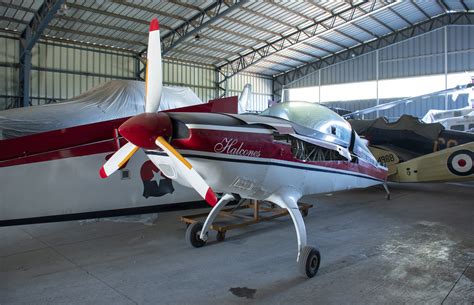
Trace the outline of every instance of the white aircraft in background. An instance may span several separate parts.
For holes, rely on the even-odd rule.
[[[471,83],[460,87],[459,91],[452,93],[453,100],[456,100],[457,96],[464,93],[468,95],[468,106],[463,108],[448,110],[432,110],[428,111],[426,115],[421,120],[427,123],[440,123],[447,129],[461,131],[467,131],[474,132],[474,78],[471,78]]]
[[[195,222],[188,227],[186,237],[193,246],[200,247],[206,243],[208,231],[219,211],[231,201],[240,198],[269,201],[288,211],[294,224],[298,242],[298,252],[297,259],[301,273],[309,278],[315,276],[321,263],[318,249],[307,245],[305,225],[297,204],[298,200],[305,195],[360,188],[384,183],[387,176],[387,168],[379,165],[364,143],[352,129],[349,123],[326,107],[317,104],[292,102],[278,104],[265,110],[261,115],[249,114],[156,112],[159,107],[162,84],[162,69],[158,20],[154,19],[150,25],[147,59],[147,81],[155,86],[147,86],[145,113],[132,117],[119,127],[119,133],[128,141],[100,168],[99,173],[102,178],[109,177],[131,158],[141,148],[151,161],[166,176],[179,184],[193,189],[213,207],[204,224]],[[224,194],[219,200],[216,192]]]

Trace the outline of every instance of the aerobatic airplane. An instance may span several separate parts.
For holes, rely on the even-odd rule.
[[[296,102],[277,104],[258,115],[248,114],[241,115],[237,114],[156,112],[159,106],[162,83],[162,74],[159,25],[155,18],[150,25],[147,61],[147,84],[154,84],[146,86],[146,112],[129,119],[119,127],[119,132],[128,142],[117,151],[99,170],[100,176],[106,178],[116,171],[140,148],[165,176],[182,185],[193,188],[213,207],[204,224],[194,223],[188,227],[186,235],[193,246],[198,247],[205,245],[209,228],[220,210],[231,201],[241,198],[269,201],[288,211],[296,229],[298,245],[297,261],[303,276],[312,277],[317,273],[321,261],[318,249],[307,245],[305,225],[297,203],[300,198],[305,195],[367,187],[384,183],[388,169],[378,164],[364,143],[344,119],[327,108],[316,104]],[[219,200],[218,193],[223,193]]]

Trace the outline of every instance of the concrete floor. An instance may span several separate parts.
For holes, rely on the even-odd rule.
[[[69,222],[0,228],[0,304],[288,304],[474,304],[474,184],[422,184],[416,185],[391,185],[392,201],[386,201],[382,190],[378,188],[315,196],[302,201],[316,204],[306,219],[309,242],[318,247],[322,255],[322,264],[317,276],[310,280],[300,277],[296,267],[296,237],[291,221],[286,218],[240,230],[228,232],[226,241],[221,243],[214,242],[213,233],[209,245],[198,249],[191,248],[184,242],[185,226],[176,219],[183,213],[160,214],[152,225],[104,221],[94,222]]]

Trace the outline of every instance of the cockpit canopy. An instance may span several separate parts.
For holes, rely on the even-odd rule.
[[[306,102],[293,101],[276,104],[262,112],[260,115],[281,118],[310,129],[318,131],[324,134],[334,136],[343,143],[346,148],[349,148],[351,141],[353,144],[351,153],[375,165],[377,162],[365,144],[355,132],[353,134],[351,125],[343,118],[329,108],[319,104]]]
[[[261,115],[276,117],[282,118],[311,129],[319,131],[325,134],[333,135],[343,141],[348,146],[350,142],[352,130],[351,125],[345,120],[337,114],[325,106],[318,104],[306,102],[286,102],[282,103],[276,104],[262,112]]]

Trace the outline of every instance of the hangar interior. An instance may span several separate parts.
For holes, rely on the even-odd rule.
[[[304,101],[354,111],[474,82],[474,0],[403,1],[381,0],[310,1],[182,0],[148,1],[120,0],[0,0],[0,120],[4,111],[65,102],[111,80],[145,81],[148,32],[151,18],[159,18],[164,86],[190,87],[202,101],[239,95],[247,83],[252,85],[252,96],[246,112],[259,113],[276,103]],[[321,269],[315,278],[307,281],[296,276],[288,259],[295,247],[293,227],[288,219],[276,220],[248,230],[239,228],[223,243],[214,243],[201,249],[190,249],[182,240],[184,230],[177,220],[184,211],[161,214],[150,220],[93,220],[0,227],[0,279],[0,304],[50,303],[55,304],[154,304],[158,303],[235,304],[250,302],[265,304],[313,304],[316,298],[323,304],[383,304],[387,303],[470,304],[474,301],[474,236],[472,200],[473,182],[408,184],[396,183],[414,176],[407,164],[406,174],[389,183],[393,196],[386,202],[383,187],[302,197],[314,206],[306,220],[308,239],[319,244],[322,254]],[[366,120],[384,116],[393,122],[405,113],[421,118],[431,109],[449,110],[467,107],[470,95],[464,92],[458,96],[445,94],[365,115]],[[451,155],[443,155],[443,169],[463,178],[474,176],[472,146],[465,146],[459,151],[450,146],[454,140],[442,138]],[[7,172],[13,159],[0,160],[1,191],[5,194],[10,186],[28,185],[25,170]],[[472,145],[472,140],[456,140],[456,145]],[[120,180],[133,180],[140,175],[128,177],[124,170]],[[138,161],[126,161],[125,166],[137,166]],[[70,174],[85,179],[74,168]],[[25,157],[30,151],[17,148]],[[415,152],[414,160],[426,153]],[[7,200],[0,193],[0,205]],[[435,139],[435,149],[442,142]]]
[[[163,5],[117,1],[104,1],[48,2],[45,7],[41,1],[3,1],[0,5],[1,19],[0,88],[0,109],[6,109],[26,105],[35,105],[59,102],[78,95],[99,84],[112,79],[144,80],[143,53],[146,49],[146,32],[148,21],[153,16],[160,18],[164,46],[164,84],[191,87],[203,101],[213,98],[238,94],[247,82],[253,85],[253,103],[249,111],[260,111],[266,108],[269,100],[280,101],[283,89],[310,87],[311,102],[327,103],[352,110],[377,104],[391,99],[420,95],[418,91],[404,89],[406,82],[413,83],[409,78],[417,77],[421,85],[431,84],[433,91],[447,89],[463,80],[459,75],[473,71],[472,55],[473,51],[471,3],[467,1],[396,3],[389,1],[361,1],[325,3],[312,2],[296,3],[248,3],[244,1],[200,2],[196,5],[177,1],[168,2]],[[23,68],[23,39],[36,13],[40,22],[48,25],[41,31],[33,28],[30,67],[26,73]],[[458,104],[435,100],[430,104],[413,104],[422,109],[395,109],[386,116],[395,117],[407,111],[419,115],[431,108],[456,108]],[[360,94],[335,85],[353,83],[356,87],[365,86]],[[22,100],[25,96],[22,72],[28,74],[28,102]],[[346,91],[346,96],[330,95],[335,91]],[[398,96],[389,90],[397,86]],[[431,75],[434,79],[422,78]]]

